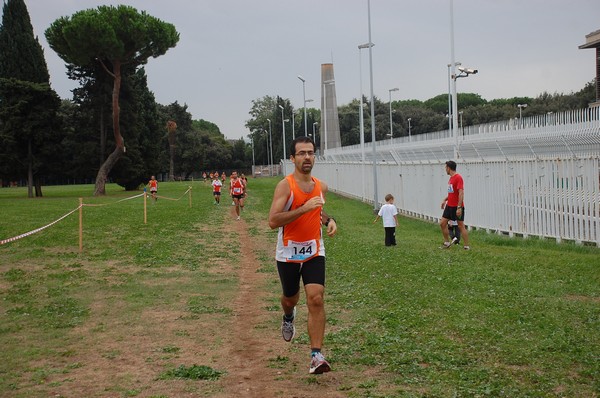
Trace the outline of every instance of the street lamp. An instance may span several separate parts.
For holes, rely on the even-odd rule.
[[[269,132],[270,152],[270,176],[274,175],[273,174],[273,155],[272,142],[272,138],[271,119],[267,119],[269,123]]]
[[[305,136],[307,136],[307,130],[306,111],[306,104],[305,87],[305,80],[302,76],[298,75],[297,78],[302,81],[303,88],[303,92],[304,110],[304,124]]]
[[[517,104],[517,106],[519,109],[519,123],[521,129],[522,127],[522,108],[525,108],[529,105],[527,104]]]
[[[284,119],[284,108],[282,105],[278,105],[281,110],[282,118],[282,126],[283,146],[283,174],[285,177],[286,173],[286,150],[285,129],[285,122],[290,120],[288,119]]]
[[[409,143],[411,140],[411,118],[409,118],[407,119],[408,123],[408,127]]]
[[[461,134],[464,138],[463,120],[463,111],[461,111],[459,112],[460,118],[460,126]]]
[[[458,110],[457,97],[456,80],[459,78],[467,77],[472,74],[477,74],[479,70],[459,66],[458,69],[460,73],[458,74],[453,70],[452,79],[453,83],[452,88],[452,110],[453,108],[452,116],[453,134],[455,142],[454,154],[456,159],[458,156]]]
[[[392,112],[392,108],[391,93],[397,91],[399,91],[399,88],[388,89],[389,93],[389,107],[390,127],[390,139],[394,138],[393,137],[393,129]]]
[[[334,79],[330,79],[323,82],[323,100],[324,98],[323,104],[324,108],[323,112],[324,132],[322,139],[324,142],[324,155],[327,150],[328,139],[327,122],[327,85],[334,84],[335,80]]]

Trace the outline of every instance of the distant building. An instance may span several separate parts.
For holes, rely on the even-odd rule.
[[[598,30],[593,32],[586,35],[586,43],[579,46],[579,49],[595,48],[596,52],[596,101],[589,106],[600,106],[600,30]]]

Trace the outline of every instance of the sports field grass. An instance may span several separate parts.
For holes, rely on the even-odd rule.
[[[325,348],[335,372],[363,375],[340,382],[338,391],[351,397],[600,397],[600,249],[531,238],[526,240],[471,231],[471,251],[438,249],[442,238],[438,225],[400,217],[396,247],[385,247],[382,223],[373,224],[372,206],[330,194],[325,209],[336,218],[339,234],[326,240],[327,260],[326,306],[328,319]],[[99,359],[118,361],[124,349],[103,339],[115,327],[124,334],[155,326],[142,316],[148,309],[184,303],[186,315],[172,331],[179,341],[187,337],[186,321],[205,316],[224,319],[231,315],[230,299],[236,295],[237,281],[225,274],[217,278],[210,270],[236,261],[240,248],[220,245],[228,233],[210,198],[210,186],[200,183],[160,183],[160,195],[179,199],[190,184],[194,189],[191,209],[186,196],[177,201],[148,202],[148,224],[144,224],[140,198],[115,203],[134,194],[109,184],[107,197],[90,197],[93,186],[44,187],[45,198],[27,200],[24,188],[0,188],[0,240],[41,227],[76,208],[82,195],[85,203],[109,205],[84,208],[84,253],[78,251],[78,212],[37,234],[0,246],[0,397],[50,397],[54,389],[69,386],[71,374],[94,366],[80,353],[84,344],[97,344]],[[276,232],[264,229],[276,178],[250,180],[251,194],[245,216],[251,237],[274,249]],[[110,385],[88,396],[176,396],[151,394],[153,381],[141,385],[132,375],[114,378]],[[173,343],[156,347],[142,362],[157,364],[165,371],[156,375],[156,384],[176,368],[180,345]],[[271,273],[274,281],[269,286],[275,297],[279,288],[270,250],[257,253],[263,272]],[[197,396],[209,396],[217,381],[206,381],[199,386],[192,381],[185,387]],[[305,332],[295,342],[303,347],[309,343]],[[274,300],[272,310],[276,319],[277,304]],[[123,335],[110,334],[117,342]],[[82,329],[88,341],[81,342]],[[222,206],[229,206],[226,195]]]

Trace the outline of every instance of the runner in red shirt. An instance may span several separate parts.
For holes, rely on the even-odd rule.
[[[245,185],[242,181],[237,175],[237,171],[233,171],[231,175],[230,188],[230,193],[233,199],[233,201],[236,207],[237,220],[240,220],[240,213],[244,206]]]
[[[462,176],[456,172],[456,162],[447,160],[445,168],[446,172],[450,177],[448,184],[448,195],[442,199],[441,207],[444,211],[440,221],[440,225],[444,239],[444,242],[441,248],[449,248],[453,244],[449,240],[448,221],[452,220],[457,222],[464,245],[464,250],[470,250],[468,233],[464,224],[464,182]]]

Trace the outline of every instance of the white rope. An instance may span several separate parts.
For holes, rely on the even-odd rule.
[[[0,245],[15,241],[20,239],[31,235],[41,231],[57,223],[81,208],[81,205],[76,208],[63,216],[47,225],[26,233],[10,238],[2,240],[0,240]]]

